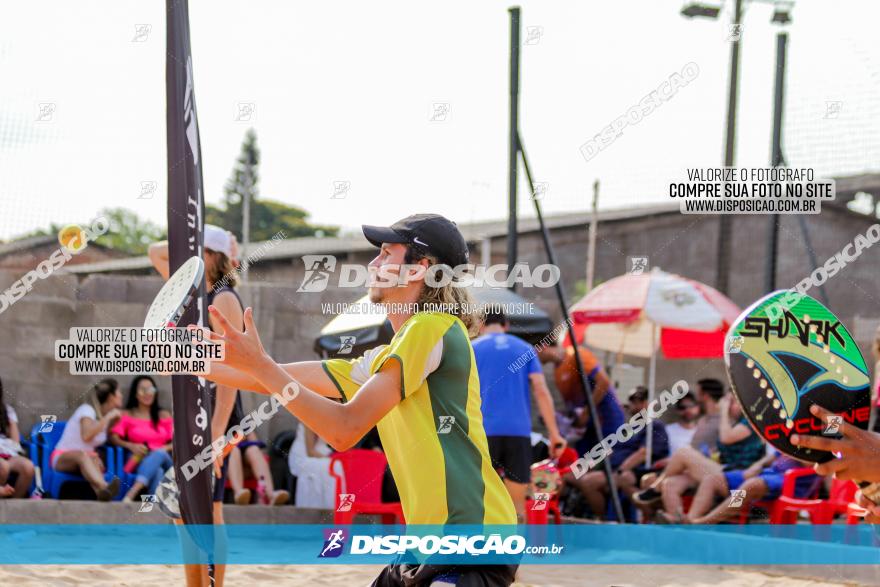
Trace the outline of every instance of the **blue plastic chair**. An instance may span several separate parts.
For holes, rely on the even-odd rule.
[[[36,423],[31,432],[31,444],[30,448],[31,458],[34,463],[39,463],[44,491],[51,497],[55,499],[60,499],[61,490],[66,483],[74,482],[81,483],[89,483],[80,475],[55,471],[51,466],[51,454],[61,437],[67,422],[53,422],[50,430],[40,430],[45,427],[45,423]],[[117,468],[114,447],[102,446],[97,449],[105,449],[107,453],[105,479],[109,482],[116,474]]]

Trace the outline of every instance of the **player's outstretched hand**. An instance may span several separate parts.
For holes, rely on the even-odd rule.
[[[833,474],[836,479],[875,482],[880,482],[880,435],[861,429],[846,422],[841,418],[836,422],[839,432],[843,437],[839,439],[817,436],[792,434],[791,441],[795,446],[840,453],[840,457],[824,463],[815,463],[815,470],[821,476]],[[814,404],[810,409],[811,413],[825,423],[829,425],[829,418],[836,415]]]
[[[224,342],[224,358],[222,364],[247,373],[252,373],[256,370],[260,369],[267,356],[254,324],[252,308],[248,307],[243,313],[244,331],[238,331],[226,318],[219,309],[212,305],[207,309],[215,319],[219,332],[211,332],[211,341]]]

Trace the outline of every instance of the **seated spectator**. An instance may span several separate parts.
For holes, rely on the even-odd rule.
[[[13,407],[4,402],[2,380],[0,380],[0,498],[14,497],[19,498],[26,496],[34,476],[34,467],[30,460],[22,455],[17,415]],[[14,486],[7,483],[14,472],[16,477]]]
[[[595,355],[585,347],[579,347],[579,351],[588,384],[591,390],[594,403],[598,412],[599,426],[603,438],[615,433],[625,419],[625,415],[610,380]],[[600,439],[596,437],[591,423],[589,410],[586,406],[586,398],[584,397],[576,401],[565,400],[568,410],[573,416],[570,430],[568,422],[560,424],[561,434],[575,434],[580,437],[576,441],[574,447],[579,455],[587,454]],[[566,357],[574,353],[573,348],[566,349],[560,346],[546,348],[540,355],[556,364],[557,371],[561,369]],[[557,414],[557,420],[565,420],[567,416]],[[577,383],[577,389],[582,387]]]
[[[67,422],[63,434],[50,456],[50,464],[55,471],[82,475],[94,490],[99,501],[110,501],[119,491],[120,480],[116,476],[108,484],[104,478],[105,469],[104,464],[95,449],[106,442],[108,430],[121,418],[122,395],[116,379],[103,379],[93,386],[88,402],[79,406]]]
[[[297,430],[297,434],[290,451],[289,458],[290,471],[297,479],[295,501],[295,506],[315,508],[331,509],[335,507],[336,480],[329,472],[330,456],[333,451],[320,437],[300,423]]]
[[[647,454],[648,427],[646,426],[624,443],[615,446],[609,458],[615,475],[615,483],[628,499],[637,489],[640,478],[649,471],[644,465]],[[587,501],[594,516],[605,517],[609,487],[605,473],[598,465],[595,470],[588,472],[578,479],[572,472],[567,472],[563,477],[564,481],[579,488]],[[665,458],[669,451],[669,443],[664,424],[658,420],[652,422],[652,440],[651,453],[653,461]],[[628,410],[631,416],[646,408],[648,403],[648,389],[640,385],[630,392],[628,399]]]
[[[712,502],[704,499],[698,502],[696,498],[687,515],[681,520],[685,523],[702,524],[717,524],[739,514],[743,508],[749,508],[751,503],[760,499],[776,499],[781,494],[785,473],[789,470],[805,466],[794,459],[774,451],[743,471],[727,471],[722,475],[708,477],[700,484],[700,489],[705,488],[705,493],[711,494],[714,499],[722,498],[722,502],[709,512]],[[812,494],[820,480],[816,474],[798,478],[795,484],[795,497],[805,499]],[[742,493],[733,499],[732,489],[737,489]]]
[[[718,379],[705,378],[698,381],[696,397],[702,411],[693,430],[690,442],[690,446],[706,456],[711,456],[714,460],[718,459],[719,402],[724,395],[724,386]],[[669,491],[681,495],[695,487],[694,480],[686,476],[675,476],[664,479]],[[643,489],[653,484],[657,478],[656,473],[649,473],[642,478],[641,485]],[[642,503],[636,497],[635,501],[646,515],[653,516],[653,509]],[[665,468],[669,463],[669,459],[665,459],[657,465]],[[670,450],[670,455],[674,455],[684,447],[680,447]],[[685,402],[687,398],[682,398],[679,403]]]
[[[266,445],[259,440],[255,433],[251,432],[237,445],[233,448],[229,455],[228,476],[233,490],[235,503],[239,505],[248,505],[251,501],[251,490],[244,487],[244,481],[247,473],[258,481],[257,490],[257,503],[268,505],[283,505],[289,501],[290,495],[287,490],[275,490],[273,481],[269,466],[261,450]]]
[[[648,488],[633,495],[633,501],[639,506],[652,506],[662,501],[664,513],[659,513],[659,521],[677,523],[684,520],[682,496],[687,489],[698,486],[705,480],[722,475],[727,471],[744,470],[765,456],[766,449],[762,439],[752,429],[743,415],[739,404],[726,394],[719,403],[719,434],[718,441],[719,461],[715,460],[691,447],[682,448],[672,456],[665,470]],[[712,502],[711,485],[707,485],[694,496],[694,506],[705,501]]]
[[[685,446],[689,446],[695,434],[698,420],[700,416],[700,406],[696,399],[695,395],[690,391],[677,402],[675,406],[679,419],[675,422],[666,426],[666,430],[669,440],[670,455]],[[658,465],[665,465],[665,463],[658,463]]]
[[[697,381],[697,398],[702,410],[702,414],[698,419],[690,445],[706,456],[712,456],[717,454],[718,450],[719,425],[720,421],[720,402],[725,394],[724,385],[717,379],[708,378]]]
[[[135,482],[123,498],[124,501],[133,501],[145,489],[148,494],[155,494],[156,489],[167,471],[173,464],[171,456],[173,432],[173,422],[170,412],[161,408],[154,379],[147,375],[139,375],[132,380],[126,405],[119,421],[110,432],[110,442],[131,451],[131,460],[126,464],[127,472],[135,472]],[[132,464],[137,464],[131,471]]]

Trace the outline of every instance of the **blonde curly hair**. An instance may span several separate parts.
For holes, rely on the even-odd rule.
[[[456,285],[455,279],[447,281],[441,286],[434,286],[430,285],[427,278],[415,303],[417,312],[426,311],[442,311],[458,317],[464,324],[470,337],[476,336],[479,332],[482,320],[482,312],[475,309],[475,304],[468,288]],[[406,264],[413,264],[423,259],[427,259],[430,267],[438,265],[440,261],[432,256],[423,253],[408,245],[405,260]],[[435,283],[441,283],[445,281],[438,278],[443,269],[432,269]]]

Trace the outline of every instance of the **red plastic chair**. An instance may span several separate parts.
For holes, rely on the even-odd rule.
[[[783,483],[783,487],[779,498],[775,500],[762,499],[743,506],[740,510],[737,523],[741,525],[747,524],[750,520],[750,515],[753,508],[763,509],[770,512],[770,524],[793,524],[797,522],[797,509],[790,511],[786,510],[790,501],[800,503],[822,500],[794,498],[796,483],[799,478],[816,474],[812,468],[796,468],[785,472]],[[818,494],[818,483],[813,492],[813,498]],[[820,518],[825,514],[819,513]]]
[[[387,460],[384,454],[375,450],[353,449],[345,452],[333,454],[330,458],[329,472],[336,480],[336,492],[334,524],[351,524],[357,514],[381,514],[383,524],[405,523],[403,512],[400,503],[382,503],[381,498],[383,477],[387,464]],[[342,495],[351,495],[354,499],[346,499],[343,505]]]
[[[745,504],[740,510],[737,522],[740,526],[749,523],[751,516],[751,510],[754,508],[763,509],[772,512],[776,502],[773,500],[756,500],[748,504]]]
[[[852,502],[847,505],[846,515],[847,513],[846,522],[847,525],[858,525],[867,514],[867,511],[854,502]]]
[[[848,506],[853,500],[857,487],[852,481],[833,480],[828,500],[794,498],[794,491],[796,479],[814,473],[813,469],[796,469],[786,473],[782,493],[773,506],[771,517],[771,524],[793,524],[797,522],[798,512],[807,512],[813,524],[831,524],[837,514],[847,513]]]
[[[532,499],[526,499],[526,524],[549,524],[549,514],[553,514],[555,524],[561,524],[561,511],[560,513],[558,498],[555,496],[546,502],[546,506],[540,509],[533,509],[537,501]]]

